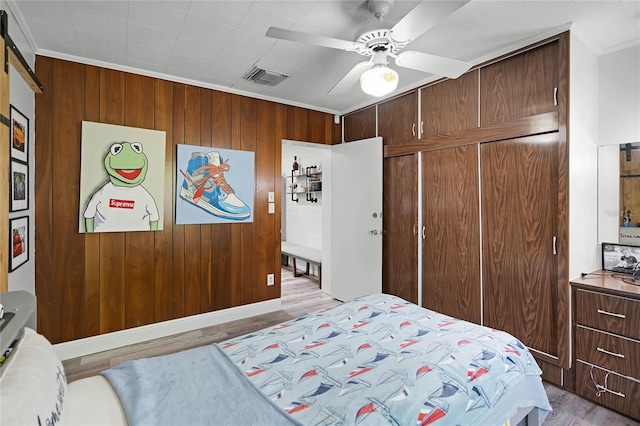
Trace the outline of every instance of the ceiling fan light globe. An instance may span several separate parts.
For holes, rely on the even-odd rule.
[[[399,78],[396,71],[386,66],[376,66],[366,71],[361,75],[360,80],[361,89],[368,94],[376,97],[380,97],[390,93],[397,88]]]

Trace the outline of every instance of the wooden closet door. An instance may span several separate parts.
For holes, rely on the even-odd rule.
[[[476,144],[422,153],[422,197],[424,233],[423,250],[422,305],[431,310],[479,324],[481,320],[480,275],[480,241],[478,145]]]
[[[356,112],[343,116],[344,124],[344,141],[347,142],[376,137],[377,135],[376,123],[377,119],[377,108],[375,104],[371,106]]]
[[[484,325],[509,332],[529,347],[553,356],[558,356],[558,344],[557,261],[554,251],[554,238],[557,234],[558,213],[558,133],[553,133],[498,142],[481,144],[481,161],[483,293]]]
[[[421,106],[421,121],[422,133],[421,138],[425,138],[478,127],[479,71],[475,70],[466,73],[456,79],[448,79],[426,87],[422,88],[420,92]]]
[[[378,136],[383,137],[383,145],[394,145],[404,141],[408,141],[417,139],[417,114],[418,110],[417,91],[413,90],[399,97],[378,104]]]
[[[383,162],[383,263],[382,267],[383,279],[382,289],[386,293],[396,295],[414,303],[418,303],[417,221],[418,202],[417,187],[417,153],[404,156],[385,158]]]
[[[555,91],[558,87],[559,73],[559,41],[554,41],[549,43],[481,68],[480,73],[480,126],[483,127],[502,122],[506,122],[543,113],[557,111]]]

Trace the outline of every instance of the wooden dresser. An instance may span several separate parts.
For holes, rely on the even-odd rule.
[[[613,274],[606,271],[596,271],[591,274],[571,281],[573,330],[573,369],[575,373],[575,393],[592,401],[634,418],[640,421],[640,349],[640,280],[637,285],[622,281],[623,274]],[[632,281],[630,275],[627,280]]]

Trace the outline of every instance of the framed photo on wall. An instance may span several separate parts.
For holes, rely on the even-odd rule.
[[[10,170],[10,212],[19,211],[28,209],[28,188],[29,186],[28,177],[29,179],[28,166],[25,164],[11,159]]]
[[[29,250],[28,246],[29,236],[29,219],[28,215],[23,217],[13,218],[9,218],[9,243],[10,247],[9,266],[9,272],[12,272],[28,261],[29,257]]]
[[[17,160],[27,163],[28,161],[29,133],[29,122],[28,118],[12,105],[10,107],[10,157]]]

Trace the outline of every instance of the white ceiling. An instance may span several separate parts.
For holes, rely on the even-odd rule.
[[[326,94],[355,64],[365,59],[356,53],[272,39],[265,36],[268,27],[274,26],[349,40],[360,34],[359,28],[377,22],[367,10],[366,0],[299,0],[277,1],[268,0],[186,1],[100,1],[56,1],[6,0],[36,54],[78,61],[257,97],[334,113],[345,113],[380,100],[361,92],[357,84],[342,95]],[[476,64],[569,28],[598,55],[630,46],[640,46],[640,0],[567,1],[494,1],[472,0],[408,45],[406,49],[450,57]],[[254,64],[290,75],[288,79],[273,88],[241,79]],[[399,73],[398,93],[439,78],[433,75],[398,67],[390,63]],[[395,5],[382,23],[388,29],[420,2],[413,0],[395,0]]]

